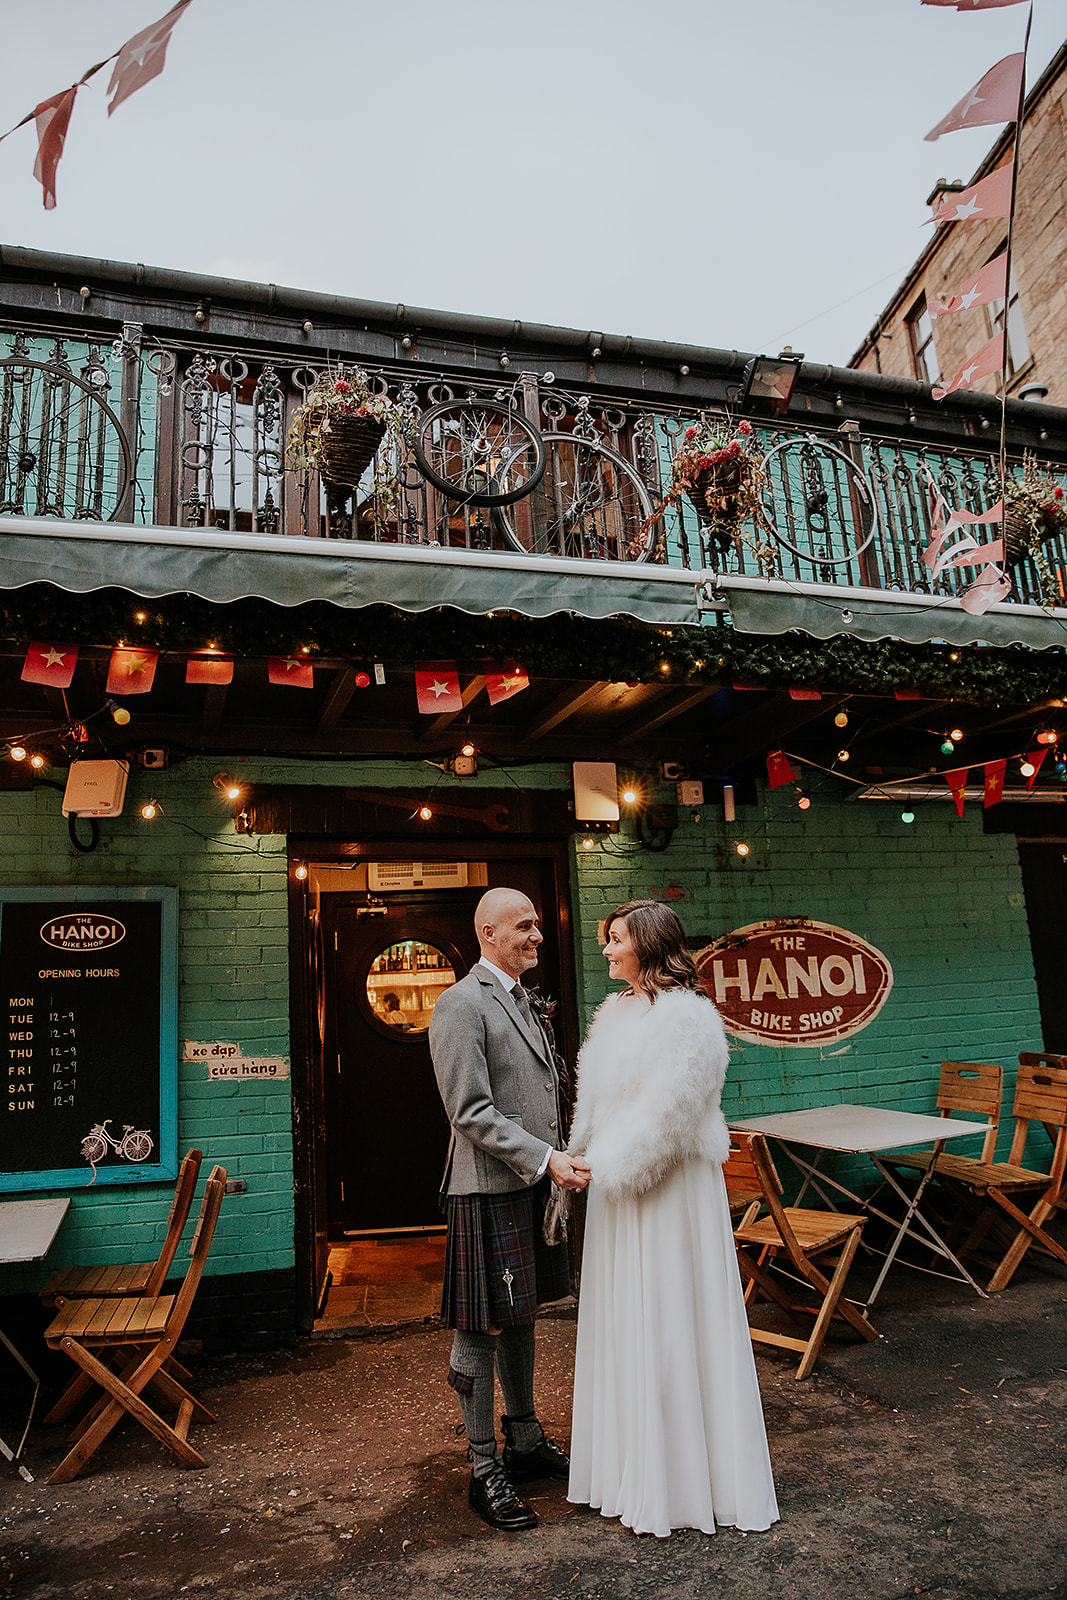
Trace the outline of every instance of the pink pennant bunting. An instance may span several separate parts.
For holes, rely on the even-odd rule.
[[[953,6],[960,12],[1003,7],[1016,4],[1025,3],[1025,0],[921,0],[922,5]]]
[[[995,300],[1004,300],[1007,295],[1007,255],[1006,250],[988,263],[954,295],[947,301],[930,309],[933,319],[964,309],[988,304]]]
[[[180,0],[177,4],[155,23],[129,39],[120,49],[108,87],[108,94],[112,96],[108,108],[109,116],[128,97],[160,74],[164,67],[166,52],[172,30],[191,0]]]
[[[1003,364],[1004,334],[1002,330],[980,347],[957,372],[946,386],[934,386],[932,393],[933,400],[940,400],[960,388],[968,386],[978,379],[998,372]]]
[[[1004,58],[988,71],[925,137],[926,141],[935,141],[946,133],[982,126],[1014,122],[1017,116],[1026,54],[1021,52]]]
[[[56,204],[56,170],[63,151],[66,134],[79,85],[75,84],[68,89],[40,103],[32,114],[35,119],[38,139],[38,151],[34,167],[34,177],[42,184],[44,209],[54,209]]]
[[[964,594],[960,600],[961,609],[972,615],[984,615],[992,606],[1005,600],[1011,591],[1011,581],[997,566],[989,565]]]
[[[989,176],[961,192],[946,197],[938,210],[925,220],[930,223],[959,222],[1009,216],[1011,207],[1013,163],[1009,161]]]

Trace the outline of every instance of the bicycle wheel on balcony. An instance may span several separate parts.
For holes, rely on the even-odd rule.
[[[114,519],[122,507],[132,469],[131,450],[120,421],[102,396],[108,379],[102,366],[94,371],[100,382],[85,381],[60,364],[49,364],[14,357],[0,360],[0,514],[108,521]]]
[[[872,543],[878,530],[877,507],[866,475],[848,455],[815,435],[802,435],[776,444],[763,458],[767,486],[764,507],[766,525],[778,544],[806,563],[826,568],[855,562]]]
[[[642,526],[654,511],[651,493],[635,468],[624,456],[607,445],[568,433],[547,433],[543,436],[548,463],[540,493],[511,511],[494,509],[494,520],[510,546],[525,553],[565,556],[588,560],[648,561],[656,546],[655,528],[642,536]]]
[[[472,505],[495,507],[511,505],[528,495],[540,482],[545,470],[545,450],[541,434],[521,413],[505,402],[469,396],[466,400],[447,400],[430,407],[419,419],[412,447],[417,465],[427,481],[451,499]]]

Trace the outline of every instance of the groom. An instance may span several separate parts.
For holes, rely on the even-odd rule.
[[[568,1456],[545,1435],[536,1417],[533,1397],[534,1323],[537,1306],[569,1293],[566,1245],[546,1245],[541,1223],[552,1180],[563,1189],[580,1192],[589,1182],[589,1164],[560,1150],[561,1103],[553,1048],[518,979],[537,964],[541,935],[536,909],[524,893],[500,887],[483,895],[474,915],[481,957],[466,977],[442,994],[432,1013],[429,1036],[435,1075],[453,1131],[442,1189],[448,1223],[442,1321],[455,1329],[448,1381],[459,1397],[473,1467],[468,1498],[471,1509],[491,1526],[516,1531],[534,1527],[537,1515],[515,1492],[514,1483],[568,1475]],[[494,1422],[494,1369],[505,1401],[503,1457],[498,1450]]]

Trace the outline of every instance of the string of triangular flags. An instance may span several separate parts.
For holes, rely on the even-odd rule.
[[[983,810],[1002,801],[1007,764],[1010,758],[1006,757],[980,764],[983,775]],[[797,775],[792,762],[804,760],[778,749],[767,753],[766,766],[769,786],[771,790],[797,782]],[[955,803],[957,815],[963,817],[967,783],[972,767],[963,767],[928,776],[944,778]],[[1026,790],[1031,790],[1051,746],[1047,744],[1024,753],[1021,774],[1026,777]]]
[[[419,713],[437,715],[461,711],[465,705],[455,661],[418,662],[415,672],[417,705]],[[111,649],[105,692],[109,695],[147,694],[153,687],[160,651],[124,645]],[[28,645],[20,676],[23,681],[63,690],[72,683],[79,652],[78,646],[52,642],[35,642]],[[185,680],[187,684],[225,686],[233,681],[235,657],[216,652],[187,655]],[[529,674],[519,662],[488,663],[483,677],[491,706],[511,698],[529,686]],[[305,689],[314,688],[314,662],[307,654],[266,657],[269,683]],[[357,670],[354,681],[357,689],[386,683],[383,664],[374,662],[373,672]]]
[[[944,202],[928,222],[962,222],[1012,216],[1025,94],[1026,42],[1023,49],[998,61],[924,137],[933,142],[948,133],[978,127],[1014,123],[1016,131],[1011,159],[978,184]],[[932,318],[1008,298],[1010,225],[1006,249],[931,312]],[[937,400],[1004,369],[1006,330],[1002,329],[972,354],[946,383],[934,386],[931,397]],[[954,5],[959,12],[1022,4],[1026,0],[920,0],[923,5]],[[1028,44],[1032,14],[1032,3],[1025,33]]]
[[[44,209],[53,209],[56,204],[56,171],[62,155],[77,91],[110,62],[115,62],[107,92],[111,97],[108,107],[109,116],[126,99],[161,73],[164,67],[167,47],[174,27],[192,0],[180,0],[158,21],[130,38],[115,52],[90,68],[71,86],[41,102],[12,128],[0,136],[1,141],[33,120],[36,124],[38,147],[33,176],[42,184]]]

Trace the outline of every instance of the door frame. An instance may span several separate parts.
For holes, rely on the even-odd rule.
[[[324,980],[316,961],[314,904],[309,893],[310,878],[297,878],[296,867],[311,860],[324,865],[394,859],[477,861],[535,860],[551,866],[559,923],[561,991],[554,1025],[561,1054],[573,1064],[579,1043],[575,949],[571,891],[571,851],[569,838],[552,840],[517,837],[486,839],[459,837],[430,841],[421,833],[363,842],[293,835],[287,838],[289,907],[290,1037],[294,1195],[295,1306],[298,1332],[310,1333],[316,1318],[321,1291],[320,1275],[325,1235],[325,1169],[324,1052],[318,1036],[318,984]]]

